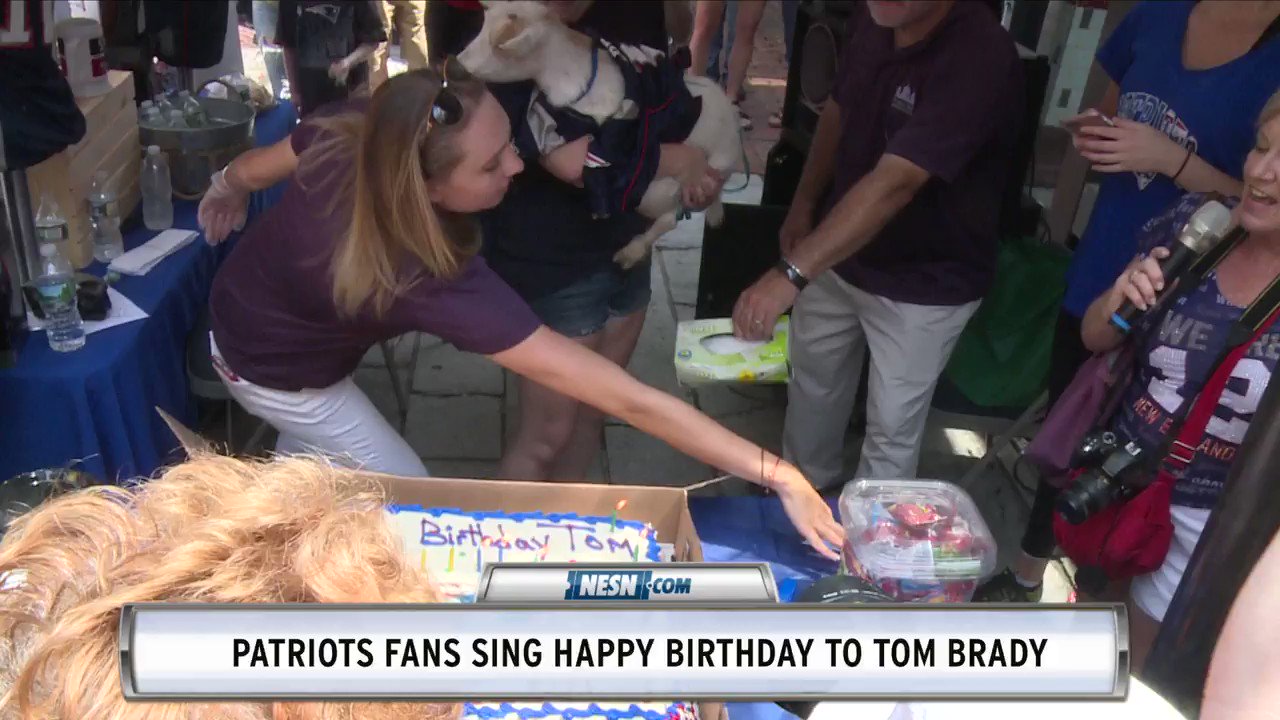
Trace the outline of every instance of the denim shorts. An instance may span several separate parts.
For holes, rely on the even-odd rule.
[[[614,264],[588,275],[568,286],[550,294],[529,302],[530,307],[545,325],[567,337],[578,338],[594,334],[602,330],[610,318],[630,315],[647,307],[651,296],[651,258],[626,270]]]

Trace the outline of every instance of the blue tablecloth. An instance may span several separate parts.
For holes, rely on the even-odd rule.
[[[228,245],[213,249],[199,238],[140,277],[123,277],[113,286],[140,307],[150,317],[89,335],[84,349],[71,353],[53,353],[43,332],[29,333],[19,352],[18,366],[0,371],[0,480],[37,468],[61,466],[71,460],[85,458],[84,469],[111,482],[149,474],[172,458],[178,443],[154,410],[158,406],[186,423],[193,422],[194,405],[188,391],[184,360],[187,337],[205,306],[215,270]],[[270,144],[286,137],[296,122],[297,112],[287,103],[260,115],[254,125],[257,145]],[[196,229],[195,202],[175,201],[174,228]],[[136,212],[131,226],[126,225],[125,247],[130,250],[156,235],[141,225]],[[254,195],[250,211],[261,212],[278,198],[282,185]],[[84,271],[103,276],[105,267],[97,262]]]
[[[768,562],[779,586],[781,600],[789,601],[797,590],[822,577],[837,572],[836,563],[817,554],[807,547],[786,516],[776,496],[766,497],[744,496],[740,497],[690,497],[690,510],[703,550],[704,560],[708,562]],[[772,703],[729,703],[728,708],[731,720],[795,720],[795,716]]]

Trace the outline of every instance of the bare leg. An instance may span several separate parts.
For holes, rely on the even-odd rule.
[[[565,451],[574,434],[578,415],[582,406],[577,401],[522,377],[519,381],[519,424],[515,437],[505,453],[499,468],[499,478],[516,480],[579,480],[580,476],[553,476],[557,461]],[[593,351],[599,351],[606,331],[602,331],[580,338],[572,339]]]
[[[738,0],[733,46],[731,50],[728,65],[728,76],[726,86],[726,93],[730,99],[736,103],[741,91],[753,53],[755,36],[765,9],[765,0]]]
[[[603,414],[589,405],[581,405],[578,410],[575,425],[570,439],[556,464],[554,476],[558,478],[583,479],[603,446]],[[604,329],[598,352],[606,358],[624,368],[628,365],[642,331],[647,308],[625,316],[611,319]]]
[[[693,61],[689,73],[693,75],[703,75],[705,71],[705,62],[710,45],[717,29],[722,24],[725,10],[725,0],[698,0],[695,7],[694,26],[690,46],[690,54]]]

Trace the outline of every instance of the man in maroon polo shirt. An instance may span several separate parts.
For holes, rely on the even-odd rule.
[[[780,233],[783,261],[740,296],[734,312],[735,331],[743,338],[764,339],[780,314],[793,305],[791,345],[794,370],[784,431],[784,453],[820,488],[842,483],[843,440],[857,391],[864,347],[871,349],[867,431],[856,478],[913,478],[917,471],[920,442],[934,388],[961,331],[992,284],[996,263],[998,210],[1019,123],[1024,83],[1014,42],[984,2],[868,0],[854,11],[832,99],[824,107],[794,200]]]

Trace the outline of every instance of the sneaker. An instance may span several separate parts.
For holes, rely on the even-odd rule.
[[[977,588],[972,599],[973,602],[1026,603],[1038,603],[1042,597],[1043,585],[1039,584],[1033,587],[1028,587],[1020,582],[1010,568],[1005,570]]]

